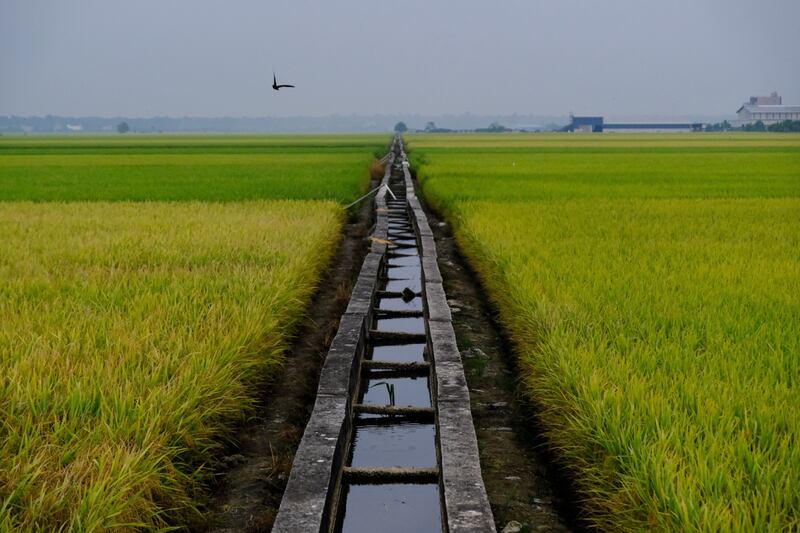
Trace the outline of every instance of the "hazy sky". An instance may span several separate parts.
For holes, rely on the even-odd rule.
[[[800,103],[800,0],[473,0],[335,1],[285,0],[0,0],[0,115],[235,116],[401,113],[525,113],[561,115],[571,112],[616,115],[653,115],[732,114],[748,96],[778,90],[786,103]],[[276,93],[270,88],[273,67],[282,81],[299,87]]]

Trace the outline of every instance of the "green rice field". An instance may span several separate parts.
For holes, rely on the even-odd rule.
[[[410,135],[409,146],[426,201],[452,222],[458,243],[484,284],[514,342],[523,384],[538,410],[549,441],[573,476],[594,522],[603,530],[724,531],[794,531],[800,528],[800,302],[800,135],[641,134],[637,135],[505,134],[501,135]]]
[[[198,519],[196,503],[209,474],[207,462],[252,407],[258,386],[282,364],[284,352],[337,245],[346,214],[340,205],[367,190],[369,163],[386,148],[387,137],[158,137],[0,138],[0,531],[92,531],[114,529],[157,529]]]
[[[367,168],[373,157],[383,157],[386,136],[214,136],[88,137],[21,137],[0,139],[0,201],[187,201],[237,201],[267,199],[329,199],[339,201],[352,200],[365,190]]]

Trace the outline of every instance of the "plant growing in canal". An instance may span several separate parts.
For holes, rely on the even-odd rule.
[[[387,382],[379,382],[374,384],[369,388],[373,388],[377,386],[384,385],[386,386],[387,391],[389,399],[389,406],[395,406],[395,388],[394,384],[391,384]]]

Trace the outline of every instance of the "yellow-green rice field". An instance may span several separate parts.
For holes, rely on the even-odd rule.
[[[521,377],[543,423],[549,442],[575,479],[593,522],[603,530],[722,531],[796,531],[800,526],[800,194],[800,135],[555,135],[413,136],[409,143],[427,201],[451,220],[460,246],[479,275],[515,344]]]

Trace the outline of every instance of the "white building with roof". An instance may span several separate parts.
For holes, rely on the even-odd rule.
[[[791,120],[800,121],[800,105],[784,105],[782,102],[782,97],[775,92],[768,96],[754,96],[737,110],[737,119],[733,125],[738,126],[754,123],[760,121],[766,125],[770,125],[787,120]]]

